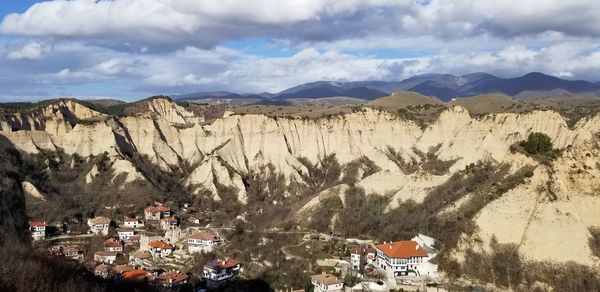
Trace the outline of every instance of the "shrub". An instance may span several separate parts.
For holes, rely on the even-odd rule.
[[[591,235],[591,236],[588,240],[588,244],[592,252],[596,257],[600,257],[600,227],[590,227],[588,229]]]
[[[549,153],[553,151],[553,145],[551,140],[549,136],[543,133],[538,132],[534,132],[529,134],[527,140],[521,142],[521,146],[530,154],[545,154]]]

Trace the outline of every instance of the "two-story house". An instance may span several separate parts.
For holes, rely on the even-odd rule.
[[[132,237],[135,235],[134,229],[132,228],[120,228],[117,233],[120,241],[127,241]]]
[[[42,221],[29,221],[29,228],[33,240],[38,240],[45,239],[46,235],[46,226],[47,226],[46,222]]]
[[[201,253],[212,252],[213,248],[221,243],[221,239],[217,236],[209,232],[203,231],[196,231],[191,234],[188,238],[188,251],[191,253],[199,252]]]
[[[377,255],[376,265],[391,276],[399,276],[411,274],[419,275],[418,267],[428,256],[426,251],[414,241],[398,241],[396,242],[385,242],[375,246]]]
[[[154,241],[150,241],[148,245],[148,249],[154,258],[162,258],[167,256],[171,254],[173,250],[173,246],[161,240],[156,240]]]
[[[169,207],[162,205],[156,205],[154,206],[150,206],[144,209],[144,213],[146,221],[147,220],[155,220],[157,221],[163,218],[170,217],[171,215],[171,211]]]
[[[323,272],[322,274],[316,275],[311,276],[311,283],[314,287],[315,292],[332,292],[342,291],[344,287],[344,282],[336,276]]]
[[[103,217],[96,217],[94,218],[89,218],[87,222],[91,232],[98,235],[108,235],[111,221],[109,218]]]
[[[376,250],[372,246],[364,244],[366,245],[359,245],[355,246],[350,249],[350,256],[351,256],[350,260],[353,269],[359,271],[362,267],[363,264],[371,264],[375,260],[376,254]]]
[[[207,281],[207,285],[210,287],[217,287],[226,282],[235,278],[239,274],[241,267],[240,262],[234,259],[227,259],[217,259],[209,262],[204,265],[203,270],[203,276]]]

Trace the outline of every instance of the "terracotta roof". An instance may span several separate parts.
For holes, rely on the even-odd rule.
[[[139,220],[140,219],[127,217],[124,219],[124,222],[138,222]]]
[[[104,246],[107,247],[122,247],[122,245],[120,241],[119,240],[112,238],[110,238],[104,241]]]
[[[188,280],[189,278],[190,277],[186,274],[181,272],[173,272],[169,273],[165,273],[159,276],[159,280],[164,283],[167,284],[174,284],[183,282]]]
[[[170,211],[170,208],[165,206],[151,206],[144,209],[145,212],[149,212],[153,213],[162,212]]]
[[[141,269],[134,269],[132,270],[126,271],[121,274],[121,276],[122,280],[127,281],[143,281],[147,276],[147,274],[145,270]]]
[[[204,240],[208,241],[212,241],[217,240],[216,236],[211,233],[204,231],[195,231],[197,232],[193,232],[189,237],[191,239]]]
[[[163,241],[158,241],[158,240],[156,241],[152,241],[148,244],[153,248],[168,249],[173,249],[173,247],[169,244]]]
[[[30,228],[33,227],[46,227],[47,225],[45,221],[29,221],[29,224]]]
[[[331,274],[325,273],[321,274],[312,276],[313,281],[319,284],[326,285],[331,285],[340,284],[344,282],[337,277]]]
[[[211,261],[206,264],[205,267],[211,268],[217,270],[222,269],[226,269],[234,267],[239,264],[240,264],[240,262],[234,259],[217,259],[212,261]]]
[[[138,259],[145,259],[150,258],[152,257],[149,251],[145,250],[143,251],[137,251],[130,254],[130,257]]]
[[[104,217],[97,217],[93,218],[90,218],[89,221],[94,225],[103,225],[110,224],[111,219]]]
[[[108,257],[111,256],[116,257],[118,254],[118,252],[110,251],[99,251],[95,252],[95,255],[104,257]]]
[[[417,245],[416,241],[397,241],[399,242],[384,243],[376,245],[376,248],[380,250],[387,256],[391,258],[399,258],[422,257],[427,257],[427,253],[424,249]]]
[[[124,232],[134,232],[134,229],[132,228],[120,228],[118,231],[119,233]]]

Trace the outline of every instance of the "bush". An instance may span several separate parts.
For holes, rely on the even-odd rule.
[[[521,142],[521,146],[530,154],[545,154],[553,152],[553,145],[551,140],[549,136],[543,133],[537,132],[533,132],[535,133],[530,133],[527,140]]]
[[[588,229],[591,235],[591,236],[588,240],[588,244],[592,252],[596,257],[600,257],[600,227],[590,227]]]

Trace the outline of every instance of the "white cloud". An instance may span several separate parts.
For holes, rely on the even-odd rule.
[[[26,44],[22,47],[13,51],[12,51],[7,54],[7,58],[14,60],[37,60],[43,57],[44,51],[45,50],[41,43],[32,42]]]

